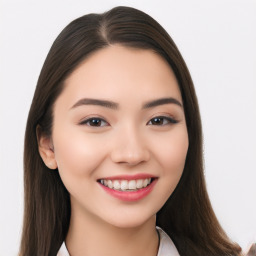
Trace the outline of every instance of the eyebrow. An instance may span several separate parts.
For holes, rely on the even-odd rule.
[[[147,102],[143,105],[142,109],[146,109],[161,105],[168,104],[175,104],[183,108],[182,104],[176,99],[171,97],[169,98],[162,98]]]
[[[111,101],[98,99],[86,98],[82,98],[84,99],[81,99],[72,106],[71,109],[84,105],[96,105],[112,109],[117,110],[119,106],[119,104]]]
[[[80,106],[87,105],[95,105],[104,107],[109,108],[114,110],[118,110],[119,106],[119,104],[112,101],[106,100],[97,99],[87,98],[83,98],[76,102],[71,108],[72,109]],[[181,103],[181,102],[174,98],[171,97],[167,98],[162,98],[150,101],[147,102],[143,104],[142,109],[147,109],[158,106],[168,104],[174,104],[180,106],[182,109],[183,107]]]

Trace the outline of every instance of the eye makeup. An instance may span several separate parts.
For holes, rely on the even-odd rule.
[[[147,123],[146,125],[162,126],[171,124],[175,124],[179,122],[175,119],[169,116],[165,116],[161,115],[163,116],[156,116],[150,119]],[[98,117],[94,116],[96,117],[91,117],[84,120],[79,123],[79,125],[86,125],[92,127],[100,127],[109,126],[109,123],[102,118]]]

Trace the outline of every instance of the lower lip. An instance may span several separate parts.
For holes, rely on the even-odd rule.
[[[157,181],[157,179],[154,179],[147,187],[140,189],[136,191],[122,191],[111,189],[110,188],[105,186],[100,183],[99,184],[107,193],[114,197],[123,201],[137,201],[142,199],[146,197],[153,189]]]

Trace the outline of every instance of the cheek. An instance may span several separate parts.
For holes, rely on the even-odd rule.
[[[184,167],[189,143],[188,140],[187,129],[180,129],[171,136],[162,141],[157,150],[158,154],[158,161],[162,168],[162,174],[165,179],[162,181],[165,183],[162,185],[167,187],[167,193],[172,193],[179,181],[183,172]]]
[[[162,143],[160,143],[157,151],[159,152],[159,157],[163,166],[167,168],[168,170],[168,165],[175,173],[175,170],[179,171],[181,167],[182,171],[185,163],[189,142],[188,141],[187,129],[183,128],[178,130],[170,136],[167,137],[162,139]]]
[[[70,174],[74,175],[78,177],[86,175],[93,175],[93,172],[97,167],[103,161],[104,157],[104,153],[103,148],[99,141],[97,141],[89,136],[85,136],[83,133],[71,132],[67,133],[57,132],[54,138],[54,146],[55,156],[60,174],[67,175],[65,174]]]

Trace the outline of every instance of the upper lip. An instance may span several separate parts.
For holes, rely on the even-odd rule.
[[[131,175],[119,175],[106,177],[98,179],[99,180],[136,180],[141,179],[154,178],[158,178],[155,176],[150,174],[142,173],[141,174]]]

